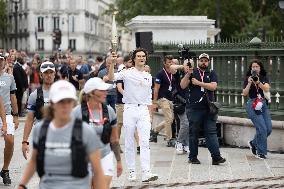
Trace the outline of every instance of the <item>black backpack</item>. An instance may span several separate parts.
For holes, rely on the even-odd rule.
[[[103,128],[103,132],[101,136],[101,141],[105,144],[110,143],[110,140],[112,129],[109,119],[109,115],[107,105],[103,104],[102,106],[103,112],[103,117],[105,122],[104,123]],[[81,105],[82,120],[88,123],[90,122],[89,117],[89,112],[88,107],[86,102],[83,102]]]
[[[36,106],[35,110],[34,115],[35,116],[37,120],[41,120],[43,116],[42,109],[44,105],[44,101],[43,92],[42,86],[41,86],[37,88],[37,95],[36,102]]]
[[[76,119],[74,125],[72,132],[71,146],[71,150],[72,168],[71,175],[75,177],[83,178],[88,175],[88,160],[86,151],[85,147],[83,143],[82,134],[82,120]],[[42,177],[45,173],[44,168],[45,146],[46,138],[48,129],[50,122],[49,120],[45,120],[41,128],[39,136],[38,148],[37,161],[37,170],[39,177]]]

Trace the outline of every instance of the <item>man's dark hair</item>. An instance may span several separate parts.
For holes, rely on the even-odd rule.
[[[136,48],[138,49],[135,49],[132,53],[131,59],[134,65],[135,65],[134,59],[135,59],[137,53],[142,51],[143,52],[145,53],[146,57],[146,64],[148,60],[148,53],[145,49],[141,48]]]
[[[101,56],[97,56],[96,59],[97,61],[102,62],[103,61],[103,57]]]
[[[265,69],[264,68],[263,64],[262,63],[259,59],[252,59],[250,62],[250,63],[246,76],[251,76],[252,64],[255,63],[259,65],[260,67],[260,73],[258,73],[262,76],[266,76],[266,74],[267,74]]]
[[[127,56],[124,56],[124,62],[128,62],[130,60],[130,56],[129,55],[125,55]]]
[[[17,57],[16,61],[17,59],[17,63],[18,61],[22,66],[24,63],[24,61],[22,57]]]
[[[171,55],[167,55],[163,57],[165,58],[163,59],[165,64],[166,60],[171,60],[175,58]]]

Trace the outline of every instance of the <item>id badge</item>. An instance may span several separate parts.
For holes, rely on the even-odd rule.
[[[263,99],[262,98],[260,94],[257,94],[257,98],[259,99]]]
[[[204,88],[202,86],[201,88],[201,92],[204,92]]]
[[[172,91],[172,86],[170,85],[168,89],[170,91]]]

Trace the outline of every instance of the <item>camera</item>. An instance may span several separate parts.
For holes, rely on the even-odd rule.
[[[255,83],[256,82],[259,81],[259,77],[256,71],[257,70],[251,70],[251,77]]]
[[[179,44],[178,47],[178,53],[180,57],[179,58],[180,60],[184,60],[188,59],[188,61],[187,65],[191,68],[192,66],[189,60],[194,56],[196,56],[196,54],[194,52],[190,51],[189,47],[184,47],[183,44]]]

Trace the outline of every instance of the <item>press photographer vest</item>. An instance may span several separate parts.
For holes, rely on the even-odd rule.
[[[37,88],[37,94],[36,103],[34,115],[35,116],[37,120],[41,120],[42,118],[42,109],[44,105],[44,101],[43,92],[42,86],[41,86]]]
[[[109,118],[109,114],[107,106],[108,105],[102,104],[103,117],[104,121],[103,128],[103,132],[101,136],[101,141],[105,144],[110,143],[110,140],[112,129]],[[89,116],[89,112],[88,108],[87,103],[82,103],[81,106],[82,120],[88,123],[90,122]]]
[[[83,143],[82,132],[82,120],[76,119],[74,123],[74,126],[72,132],[71,147],[71,159],[72,163],[71,174],[74,177],[85,178],[88,174],[88,166],[87,155],[85,147]],[[36,159],[37,165],[37,170],[39,177],[41,177],[45,174],[44,167],[44,162],[45,146],[47,133],[50,122],[49,120],[45,120],[41,128],[39,136],[38,149],[38,154]]]

